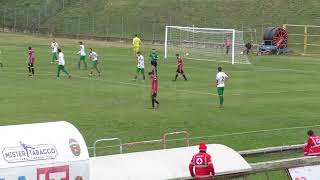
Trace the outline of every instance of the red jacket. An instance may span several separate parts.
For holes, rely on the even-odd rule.
[[[309,137],[306,144],[305,143],[304,151],[304,155],[307,156],[320,156],[320,137],[316,135],[313,135]]]
[[[201,180],[207,179],[211,179],[211,177],[215,175],[215,173],[213,165],[211,160],[211,156],[205,152],[200,152],[198,153],[192,157],[192,159],[189,165],[189,169],[190,173],[191,176],[196,178],[197,179],[203,179]],[[195,173],[194,170],[194,166],[195,168]]]

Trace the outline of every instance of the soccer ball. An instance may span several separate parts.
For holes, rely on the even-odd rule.
[[[188,53],[184,54],[187,56],[190,54]]]

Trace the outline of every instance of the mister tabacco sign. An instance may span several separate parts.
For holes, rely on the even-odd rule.
[[[5,147],[2,151],[3,159],[9,163],[13,163],[31,161],[45,160],[50,159],[54,159],[57,157],[58,153],[56,148],[54,145],[48,144],[27,145],[20,141],[18,146],[12,147]]]

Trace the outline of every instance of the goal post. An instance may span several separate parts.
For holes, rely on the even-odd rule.
[[[209,61],[226,62],[234,64],[250,64],[246,54],[244,52],[245,48],[245,44],[243,38],[243,32],[232,29],[203,28],[193,27],[171,26],[166,26],[165,33],[165,59],[172,57],[176,54],[181,54],[187,59],[192,59],[196,60]]]

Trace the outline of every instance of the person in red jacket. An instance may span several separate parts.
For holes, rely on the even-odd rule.
[[[205,143],[203,142],[202,141],[199,145],[199,153],[195,154],[192,158],[190,163],[189,166],[190,175],[196,179],[201,180],[208,180],[213,178],[211,177],[215,175],[215,173],[214,168],[211,160],[211,156],[210,155],[206,153],[207,148]]]
[[[309,136],[304,148],[304,155],[307,156],[320,156],[320,137],[315,134],[312,130],[309,130],[307,133],[308,137]]]

